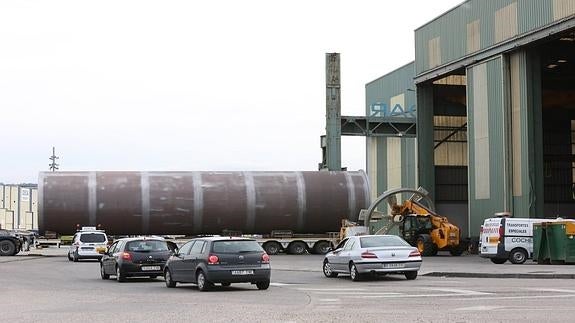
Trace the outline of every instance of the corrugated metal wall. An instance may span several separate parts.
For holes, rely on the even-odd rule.
[[[415,34],[416,46],[416,75],[436,67],[438,62],[446,64],[469,54],[489,47],[497,43],[536,29],[556,21],[575,14],[575,1],[571,0],[469,0],[416,30]],[[439,42],[439,49],[436,43]]]
[[[509,211],[507,176],[509,176],[506,155],[507,144],[506,109],[504,82],[504,61],[502,57],[498,57],[468,68],[467,73],[468,78],[467,97],[468,102],[469,164],[469,223],[471,235],[476,235],[484,219],[493,216],[495,212]]]
[[[382,137],[367,137],[367,167],[373,199],[390,188],[405,187],[416,187],[417,170],[416,138]],[[390,112],[399,105],[403,111],[415,111],[416,101],[415,87],[413,82],[414,74],[414,63],[412,62],[367,84],[366,85],[366,116],[382,116],[381,112],[377,113],[371,108],[375,105],[379,107],[386,106]]]
[[[5,229],[9,229],[38,230],[38,214],[37,210],[38,204],[38,200],[37,188],[28,186],[8,185],[0,184],[0,228]]]

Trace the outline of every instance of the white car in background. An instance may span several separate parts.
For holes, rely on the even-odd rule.
[[[355,236],[349,237],[341,241],[335,249],[326,254],[323,263],[323,272],[326,277],[336,277],[340,274],[349,274],[353,281],[357,281],[369,274],[403,274],[409,280],[416,279],[422,262],[421,255],[417,248],[413,247],[399,236],[391,235],[366,235],[362,236]]]
[[[76,262],[81,259],[96,259],[100,260],[103,256],[100,252],[106,251],[108,240],[107,235],[101,230],[96,230],[96,228],[88,227],[84,227],[82,230],[77,232],[72,239],[72,244],[68,252],[68,260]]]

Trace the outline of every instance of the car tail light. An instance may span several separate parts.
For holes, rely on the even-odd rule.
[[[479,230],[480,234],[483,233],[483,226],[480,226],[480,232]]]
[[[208,260],[208,264],[219,264],[219,258],[215,255],[209,255]]]
[[[367,251],[365,253],[364,251],[361,255],[362,258],[377,258],[377,254],[376,256],[374,253]]]
[[[499,229],[499,241],[502,241],[503,239],[504,234],[504,230],[503,226],[500,226]]]
[[[270,262],[270,258],[268,254],[267,253],[263,253],[262,256],[262,263],[268,263]]]
[[[131,254],[127,252],[123,252],[121,258],[124,260],[128,261],[132,261],[132,256]]]
[[[421,255],[419,251],[417,250],[413,250],[409,255],[409,257],[420,257]]]

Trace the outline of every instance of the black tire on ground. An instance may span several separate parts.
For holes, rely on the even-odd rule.
[[[418,275],[418,271],[409,271],[404,273],[407,280],[414,280],[416,279]]]
[[[225,283],[221,283],[221,286],[226,287],[228,287],[232,284],[228,282],[223,282]]]
[[[119,267],[116,267],[116,280],[119,282],[125,282],[126,278],[121,272]]]
[[[101,278],[104,280],[108,280],[110,276],[110,275],[105,273],[104,267],[101,263],[100,268]]]
[[[300,241],[297,241],[290,243],[288,247],[288,253],[298,255],[305,254],[307,250],[307,248],[306,244]]]
[[[417,241],[417,247],[422,256],[433,256],[437,254],[437,248],[436,246],[433,242],[430,235],[428,234],[422,234],[418,236]]]
[[[273,241],[269,241],[263,244],[263,248],[269,256],[270,255],[275,255],[279,253],[282,249],[281,244],[280,244],[277,242]]]
[[[73,258],[71,257],[69,252],[68,251],[67,257],[69,261],[73,261]]]
[[[505,258],[490,258],[491,262],[495,264],[502,264],[506,262],[508,260]]]
[[[270,284],[270,280],[268,280],[264,281],[256,282],[256,285],[259,290],[267,290],[269,288]]]
[[[312,250],[314,254],[325,254],[329,251],[331,247],[331,243],[327,241],[319,241],[315,243]]]
[[[323,267],[322,270],[324,275],[329,278],[334,278],[338,276],[338,273],[332,271],[331,266],[328,260],[326,258],[323,263]]]
[[[202,291],[206,291],[210,290],[212,286],[213,286],[211,282],[208,281],[203,271],[201,270],[199,270],[196,275],[196,282],[199,290]]]
[[[176,282],[172,280],[172,278],[171,273],[169,269],[166,269],[164,275],[166,287],[171,288],[175,288],[176,286]]]
[[[350,277],[352,280],[353,281],[360,281],[362,277],[362,275],[358,272],[355,264],[353,263],[351,263],[349,267],[350,269]]]
[[[0,241],[0,256],[12,256],[16,254],[16,247],[15,243],[9,240],[4,240]]]
[[[509,261],[513,264],[522,264],[527,260],[528,256],[527,251],[522,248],[515,248],[510,252],[509,257]]]
[[[467,251],[467,243],[463,241],[460,241],[458,245],[454,247],[449,250],[451,255],[454,256],[461,256],[466,249]]]

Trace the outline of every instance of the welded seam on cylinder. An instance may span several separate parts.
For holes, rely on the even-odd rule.
[[[37,205],[38,211],[38,229],[40,229],[41,230],[44,226],[44,208],[43,206],[45,202],[44,199],[44,192],[43,194],[44,188],[43,190],[45,183],[44,184],[45,178],[45,176],[43,172],[40,172],[39,176],[38,185],[38,200],[37,198],[38,207]],[[40,232],[41,235],[44,232]]]
[[[363,186],[365,202],[365,208],[369,208],[369,207],[371,204],[370,197],[371,199],[370,191],[371,187],[370,186],[369,180],[366,173],[362,171],[361,172],[361,177],[363,180]]]
[[[353,220],[355,219],[356,211],[356,203],[355,188],[352,177],[348,172],[344,172],[345,180],[346,178],[346,183],[348,199],[348,219]]]
[[[203,210],[203,195],[202,178],[200,172],[193,172],[192,176],[193,180],[193,185],[194,189],[193,194],[193,229],[194,233],[201,233],[202,228]]]
[[[141,197],[142,219],[142,230],[144,234],[149,234],[150,210],[150,193],[149,174],[146,172],[142,172],[140,176],[141,184]]]
[[[297,188],[298,198],[297,196],[298,203],[298,207],[297,226],[298,230],[303,231],[304,229],[304,215],[306,211],[306,192],[305,183],[302,172],[297,172],[295,176],[296,176]]]
[[[97,172],[88,172],[88,200],[89,224],[92,226],[96,226],[97,224]]]
[[[246,188],[246,196],[247,200],[246,210],[247,214],[246,221],[246,228],[251,232],[253,232],[255,225],[255,208],[256,200],[255,187],[253,175],[251,172],[243,172]]]

